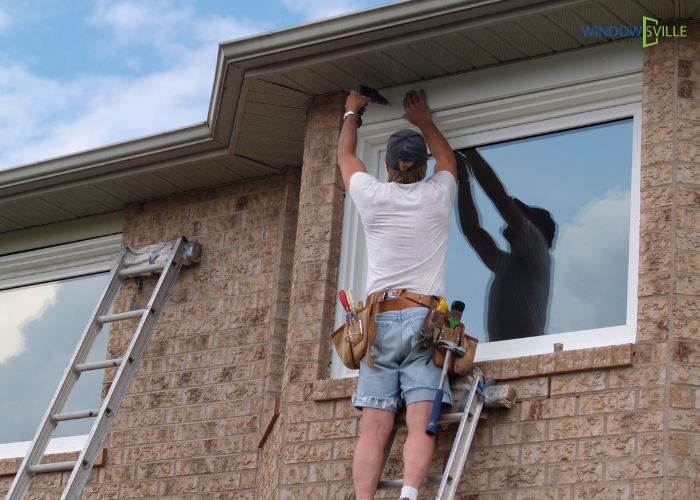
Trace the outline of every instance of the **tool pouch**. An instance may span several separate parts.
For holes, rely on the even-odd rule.
[[[440,311],[436,309],[430,309],[430,310],[424,321],[420,331],[420,345],[424,348],[428,348],[433,344],[442,328],[448,325],[445,319],[445,315]]]
[[[452,342],[466,350],[466,354],[462,357],[458,357],[454,355],[450,356],[448,371],[450,375],[465,376],[471,371],[476,350],[478,344],[478,340],[468,335],[464,331],[464,325],[460,322],[454,329],[444,326],[435,340],[444,340]],[[433,360],[436,366],[443,367],[445,359],[445,355],[446,349],[441,346],[436,346],[434,351]]]
[[[331,338],[338,354],[342,362],[347,368],[355,370],[360,369],[360,361],[365,354],[367,355],[367,364],[370,369],[374,367],[369,348],[374,341],[376,333],[376,329],[374,319],[374,313],[375,303],[374,300],[366,306],[356,312],[358,320],[348,325],[347,323],[340,327],[332,334]]]

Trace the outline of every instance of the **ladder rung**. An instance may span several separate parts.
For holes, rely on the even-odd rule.
[[[378,483],[377,489],[384,489],[401,488],[403,485],[403,479],[397,479],[395,480],[385,480]],[[424,479],[423,484],[440,484],[443,476],[428,476]]]
[[[148,309],[138,309],[140,310],[129,311],[115,314],[100,316],[96,319],[97,325],[102,325],[108,323],[130,319],[136,318],[140,318]]]
[[[123,361],[123,358],[119,358],[115,359],[101,361],[86,363],[75,365],[72,370],[77,373],[81,373],[87,371],[102,369],[107,368],[120,366]]]
[[[140,266],[136,266],[124,269],[118,272],[118,277],[123,279],[124,278],[150,274],[160,272],[165,268],[164,264],[150,264],[152,265]]]
[[[100,410],[101,409],[92,409],[90,410],[83,410],[74,412],[70,412],[52,415],[50,419],[54,422],[57,422],[73,420],[94,417],[96,417]]]
[[[444,424],[459,423],[463,417],[463,413],[455,413],[443,414],[439,415],[438,424]],[[406,423],[405,419],[395,420],[395,427],[405,427]]]
[[[27,467],[27,472],[31,474],[54,472],[62,471],[71,470],[76,466],[77,461],[69,461],[65,462],[60,462],[47,464],[33,465]]]

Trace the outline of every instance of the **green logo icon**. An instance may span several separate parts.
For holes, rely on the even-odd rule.
[[[658,44],[659,39],[657,35],[654,42],[648,42],[648,37],[654,37],[653,28],[649,25],[658,25],[658,20],[644,16],[643,17],[643,47],[646,47]]]

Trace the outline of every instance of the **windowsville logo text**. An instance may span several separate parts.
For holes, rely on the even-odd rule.
[[[658,20],[644,16],[642,26],[599,26],[582,26],[583,37],[603,37],[612,38],[643,37],[643,48],[657,44],[661,38],[675,38],[686,37],[686,30],[687,26],[658,26]]]

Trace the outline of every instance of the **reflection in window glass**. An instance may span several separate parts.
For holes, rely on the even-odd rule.
[[[80,278],[9,290],[0,292],[0,422],[0,443],[5,443],[32,440],[37,429],[108,279],[108,274],[100,274]],[[82,374],[64,411],[99,408],[103,373],[102,369]],[[93,418],[59,423],[53,437],[87,434],[92,426]],[[94,346],[89,361],[105,360],[109,328],[105,325]]]
[[[545,333],[550,334],[621,325],[626,323],[629,247],[630,195],[632,154],[632,118],[618,121],[476,148],[496,172],[509,194],[529,205],[547,209],[555,219],[557,232],[552,251],[553,264],[547,320]],[[486,342],[486,302],[493,275],[480,260],[458,228],[456,204],[447,256],[447,300],[464,300],[466,308],[462,319],[471,335]],[[473,178],[475,202],[480,213],[482,227],[488,231],[502,250],[511,250],[502,235],[505,223]]]

